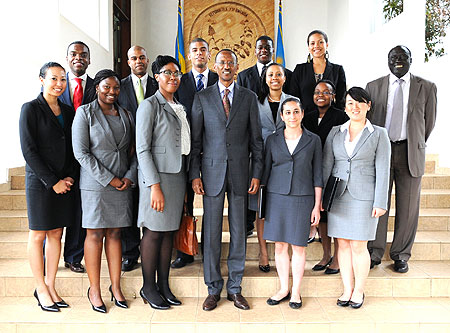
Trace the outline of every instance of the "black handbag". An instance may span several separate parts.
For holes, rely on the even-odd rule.
[[[259,188],[258,193],[258,215],[259,219],[263,219],[265,218],[266,202],[266,187],[265,185],[261,185]]]
[[[329,212],[331,209],[334,199],[338,185],[341,180],[340,178],[334,176],[330,176],[327,182],[324,192],[322,203],[322,207],[325,211]]]

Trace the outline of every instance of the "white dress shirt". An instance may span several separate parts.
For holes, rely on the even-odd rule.
[[[87,74],[86,73],[83,75],[79,77],[76,76],[71,72],[68,73],[69,80],[70,96],[72,102],[73,104],[73,97],[76,86],[77,88],[77,83],[74,78],[78,78],[82,79],[81,86],[82,84],[83,94],[83,98],[84,96],[87,78]]]
[[[218,81],[218,85],[221,99],[223,99],[224,94],[224,90],[227,89],[229,90],[228,96],[229,102],[230,100],[230,107],[232,106],[234,91],[234,81],[229,87],[225,87],[220,81]]]
[[[353,140],[354,141],[350,141],[350,134],[349,132],[350,120],[340,126],[340,131],[343,132],[347,129],[346,137],[345,135],[344,145],[347,153],[349,157],[352,156],[352,155],[357,144],[360,139],[363,132],[366,127],[369,131],[371,134],[374,130],[374,129],[372,125],[368,119],[366,119],[366,122],[364,127],[360,132]]]
[[[193,67],[191,70],[194,77],[196,87],[198,83],[198,75],[201,74],[203,75],[202,82],[203,82],[204,90],[207,86],[208,80],[209,71],[208,67],[203,73],[200,73],[196,70]]]
[[[144,95],[145,97],[147,84],[148,77],[148,73],[147,73],[142,77],[140,78],[142,87],[143,89]],[[132,72],[131,76],[133,84],[134,89],[135,93],[137,91],[139,78],[134,74]]]
[[[270,62],[264,65],[264,64],[258,62],[256,63],[259,75],[260,76],[261,76],[263,67],[266,66],[266,67],[270,65],[273,61],[271,60]]]
[[[406,123],[407,125],[408,106],[410,86],[410,74],[409,72],[399,79],[401,79],[405,80],[402,84],[403,96],[403,114],[401,134],[399,140],[403,140],[407,139],[407,128]],[[388,97],[386,113],[386,120],[385,127],[389,133],[389,131],[392,115],[392,111],[394,99],[395,92],[399,84],[397,81],[398,79],[396,76],[391,73],[389,76],[389,80]]]

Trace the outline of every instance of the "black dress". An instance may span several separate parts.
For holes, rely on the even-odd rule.
[[[316,107],[313,101],[313,96],[314,88],[316,84],[316,80],[312,62],[308,63],[297,64],[293,73],[290,84],[289,92],[300,99],[305,111],[305,115],[316,109]],[[341,65],[334,64],[327,61],[325,70],[322,79],[332,81],[336,87],[336,107],[343,110],[345,105],[344,97],[346,89],[346,81],[344,69]]]
[[[64,128],[52,111],[41,93],[36,99],[24,104],[22,107],[19,124],[20,138],[22,152],[26,162],[26,176],[25,181],[27,206],[29,225],[30,230],[49,230],[69,226],[73,223],[75,214],[75,202],[78,189],[76,184],[65,194],[56,194],[52,188],[61,178],[70,177],[77,181],[78,175],[78,165],[73,154],[71,139],[71,130],[74,114],[70,107],[58,101],[64,119]]]

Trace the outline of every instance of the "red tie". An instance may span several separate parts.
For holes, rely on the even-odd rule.
[[[75,111],[76,111],[78,107],[82,104],[83,96],[82,79],[80,78],[75,78],[73,79],[77,82],[77,86],[75,88],[73,96],[73,104]]]
[[[225,89],[224,92],[223,98],[222,100],[224,107],[225,114],[227,119],[228,119],[230,111],[231,108],[230,103],[228,96],[228,95],[230,91],[227,89]]]

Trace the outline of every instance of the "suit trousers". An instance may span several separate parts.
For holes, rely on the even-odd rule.
[[[229,206],[228,209],[228,216],[230,235],[229,252],[227,260],[228,272],[227,291],[232,294],[241,293],[241,284],[244,271],[246,255],[246,227],[247,195],[241,196],[234,193],[231,181],[230,172],[227,172],[222,190],[217,196],[210,196],[204,195],[203,200],[204,214],[203,218],[204,238],[204,279],[205,283],[208,287],[208,294],[219,295],[223,287],[224,281],[221,275],[220,265],[222,238],[222,231],[224,200],[226,191]]]
[[[74,184],[77,186],[76,191],[77,191],[76,195],[75,212],[75,220],[73,225],[66,228],[65,240],[64,249],[64,261],[70,263],[80,263],[83,258],[84,254],[84,243],[86,235],[86,230],[82,226],[82,217],[81,198],[81,194],[78,188],[79,184]]]
[[[124,260],[128,259],[133,260],[138,260],[140,253],[139,249],[141,232],[139,227],[137,227],[137,222],[139,202],[139,188],[137,187],[133,189],[132,198],[133,202],[132,209],[133,209],[132,216],[132,225],[129,227],[125,227],[121,229],[122,256]]]
[[[390,258],[393,260],[409,260],[417,229],[420,204],[421,177],[412,177],[409,170],[408,163],[407,140],[399,144],[391,143],[391,158],[390,177],[388,207],[388,212],[379,218],[376,236],[375,240],[368,243],[369,253],[370,251],[372,260],[382,260],[385,251],[387,239],[387,230],[393,183],[395,182],[395,218],[394,235],[390,251]]]

